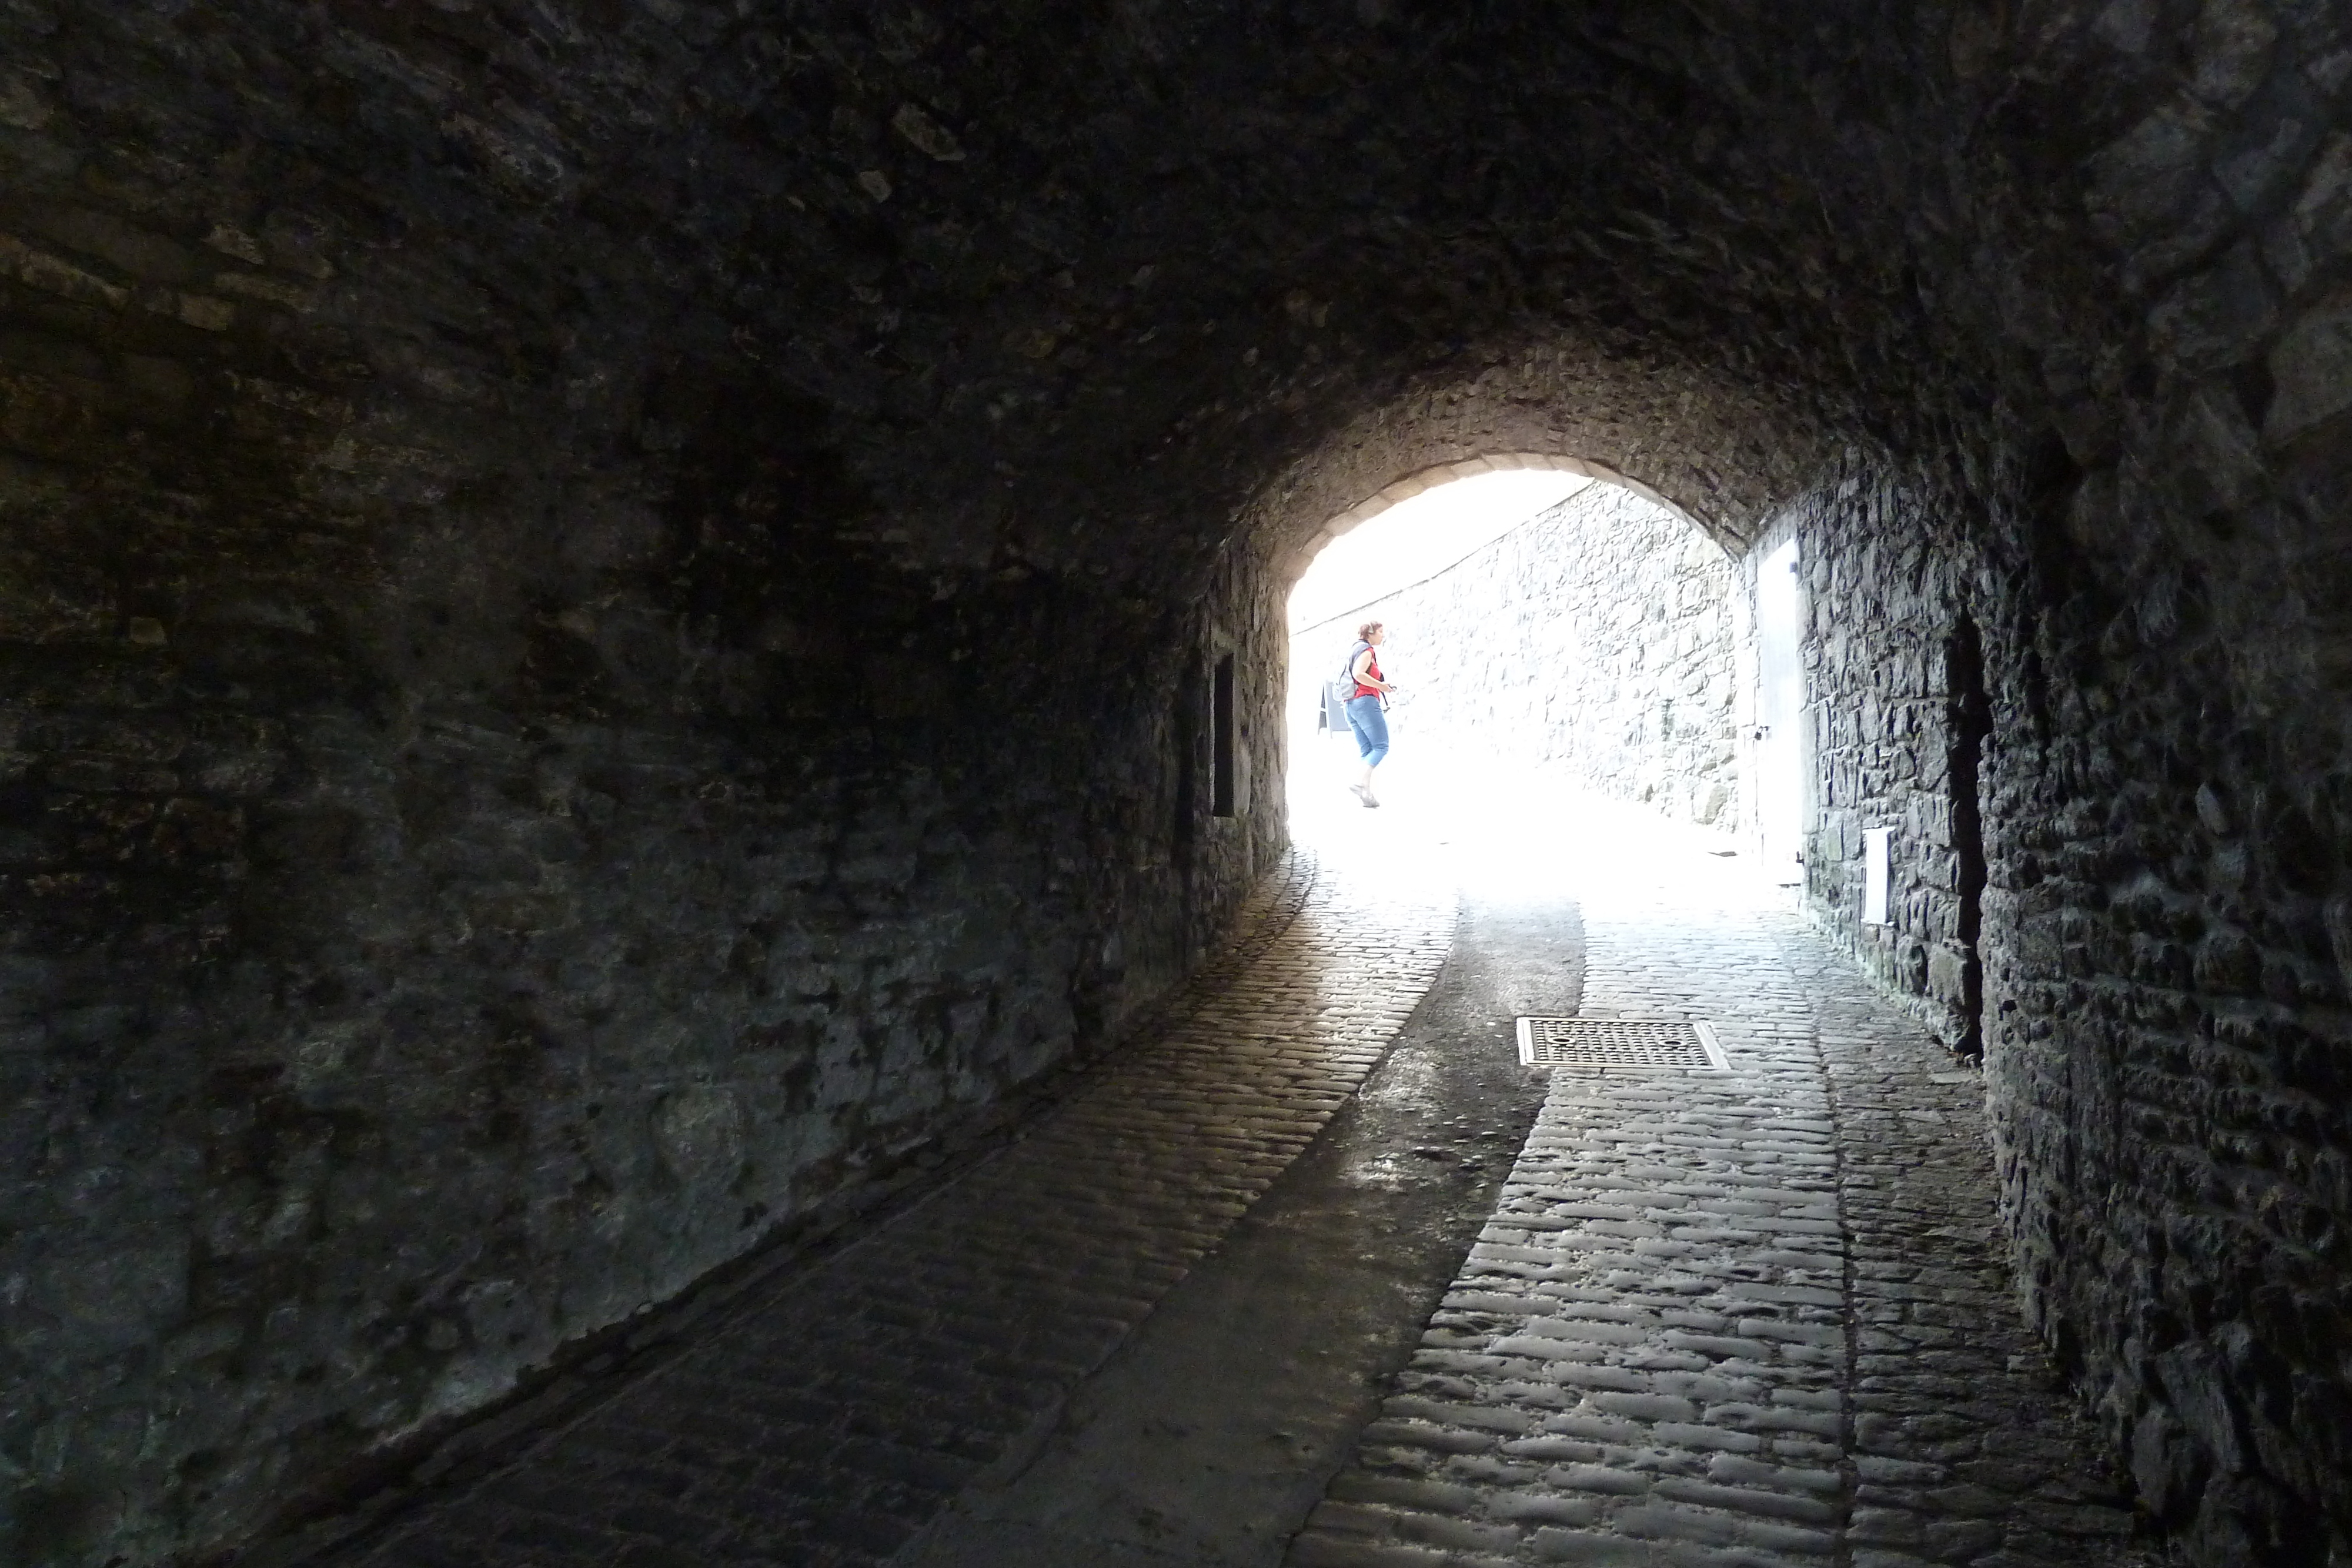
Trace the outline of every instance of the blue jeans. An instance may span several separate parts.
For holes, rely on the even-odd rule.
[[[1360,695],[1348,700],[1344,708],[1366,767],[1376,768],[1386,757],[1390,748],[1388,727],[1379,695]]]

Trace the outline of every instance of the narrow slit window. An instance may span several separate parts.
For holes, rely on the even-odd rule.
[[[1236,775],[1235,657],[1230,653],[1220,657],[1214,665],[1212,687],[1212,726],[1213,768],[1212,815],[1231,818],[1235,813]]]

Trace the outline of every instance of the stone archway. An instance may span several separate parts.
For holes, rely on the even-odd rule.
[[[1594,481],[1479,544],[1446,549],[1447,560],[1399,575],[1392,587],[1349,610],[1337,633],[1361,615],[1388,624],[1395,674],[1411,691],[1395,722],[1408,736],[1402,770],[1418,773],[1412,754],[1429,747],[1446,758],[1447,799],[1475,775],[1643,803],[1668,818],[1741,835],[1753,821],[1741,716],[1754,709],[1749,610],[1734,559],[1682,510],[1604,465],[1558,455],[1506,452],[1421,469],[1338,516],[1307,548],[1318,551],[1404,502],[1497,472],[1554,472]],[[1317,626],[1292,624],[1292,668],[1317,667]],[[1292,694],[1292,736],[1313,731],[1311,694]]]
[[[1985,6],[1823,0],[1798,28],[1753,4],[1024,7],[457,0],[429,6],[25,0],[1,15],[0,916],[15,1183],[0,1294],[28,1388],[0,1440],[37,1551],[148,1563],[249,1533],[283,1496],[499,1396],[633,1313],[860,1193],[1168,996],[1280,852],[1279,817],[1215,785],[1217,735],[1270,720],[1282,575],[1338,516],[1480,453],[1565,454],[1648,486],[1738,558],[1801,537],[1818,746],[1804,897],[1882,986],[1925,1016],[1979,1015],[2011,1236],[2030,1310],[2134,1463],[2148,1507],[2214,1563],[2309,1561],[2348,1543],[2343,1071],[2352,988],[2352,794],[2347,768],[2347,26],[2340,5]],[[1895,922],[1862,928],[1860,844],[1893,829]],[[1983,864],[1953,852],[1950,774],[1976,771]]]
[[[1340,537],[1404,500],[1443,485],[1490,472],[1549,471],[1571,474],[1616,486],[1643,498],[1702,533],[1707,531],[1678,506],[1650,486],[1603,464],[1572,456],[1534,452],[1501,452],[1423,468],[1393,481],[1364,500],[1333,517],[1309,549],[1318,548],[1322,542]]]

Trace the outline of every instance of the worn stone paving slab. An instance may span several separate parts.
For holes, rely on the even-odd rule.
[[[2007,1241],[1995,1218],[1992,1167],[1979,1078],[1909,1035],[1912,1050],[1890,1040],[1889,1009],[1823,942],[1793,928],[1780,941],[1785,959],[1814,1000],[1816,1025],[1843,1134],[1843,1183],[1852,1258],[1853,1513],[1846,1534],[1863,1568],[1911,1568],[1917,1563],[2132,1563],[2154,1554],[2133,1546],[2120,1484],[2095,1437],[2055,1387],[2053,1372],[2019,1311]]]
[[[1731,1058],[1730,1072],[1558,1073],[1494,1217],[1383,1408],[1290,1551],[1295,1568],[1456,1568],[1507,1563],[2023,1567],[2144,1561],[2109,1463],[2053,1385],[2010,1290],[1977,1079],[1895,1010],[1796,918],[1727,876],[1649,881],[1620,870],[1580,883],[1588,940],[1585,1014],[1707,1019]]]
[[[423,1501],[329,1559],[374,1568],[772,1565],[814,1568],[884,1560],[965,1485],[1023,1461],[1073,1385],[1096,1367],[1316,1134],[1372,1066],[1434,977],[1453,938],[1452,890],[1428,879],[1391,878],[1378,885],[1297,856],[1244,921],[1262,934],[1205,968],[1163,1031],[1092,1075],[1016,1143],[709,1333],[702,1343],[478,1483]]]

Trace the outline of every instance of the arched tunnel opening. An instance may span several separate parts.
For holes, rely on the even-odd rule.
[[[1719,830],[1727,841],[1754,834],[1761,809],[1743,787],[1739,744],[1740,664],[1755,657],[1755,617],[1736,604],[1731,559],[1689,520],[1635,487],[1595,477],[1575,458],[1499,453],[1408,478],[1339,518],[1289,594],[1289,724],[1294,837],[1316,804],[1341,799],[1325,783],[1334,766],[1363,756],[1344,712],[1325,690],[1349,668],[1364,626],[1383,628],[1379,657],[1397,690],[1388,695],[1383,726],[1401,734],[1402,769],[1420,782],[1416,800],[1442,812],[1466,812],[1481,781],[1591,791],[1651,806],[1669,819]]]
[[[1711,540],[1734,632],[1731,811],[1761,903],[1675,905],[1601,832],[1544,835],[1574,886],[1581,1012],[1708,1022],[1727,1077],[1546,1079],[1515,1159],[1462,1159],[1463,1265],[1258,1559],[1306,1563],[1668,1560],[2337,1562],[2352,1548],[2347,1045],[2351,1044],[2352,14],[2309,0],[1748,4],[870,6],[775,0],[14,0],[0,8],[0,1542],[22,1563],[887,1561],[1029,1465],[1057,1409],[1363,1110],[1472,961],[1475,918],[1423,856],[1386,881],[1291,841],[1284,596],[1331,521],[1449,465],[1561,454]]]

